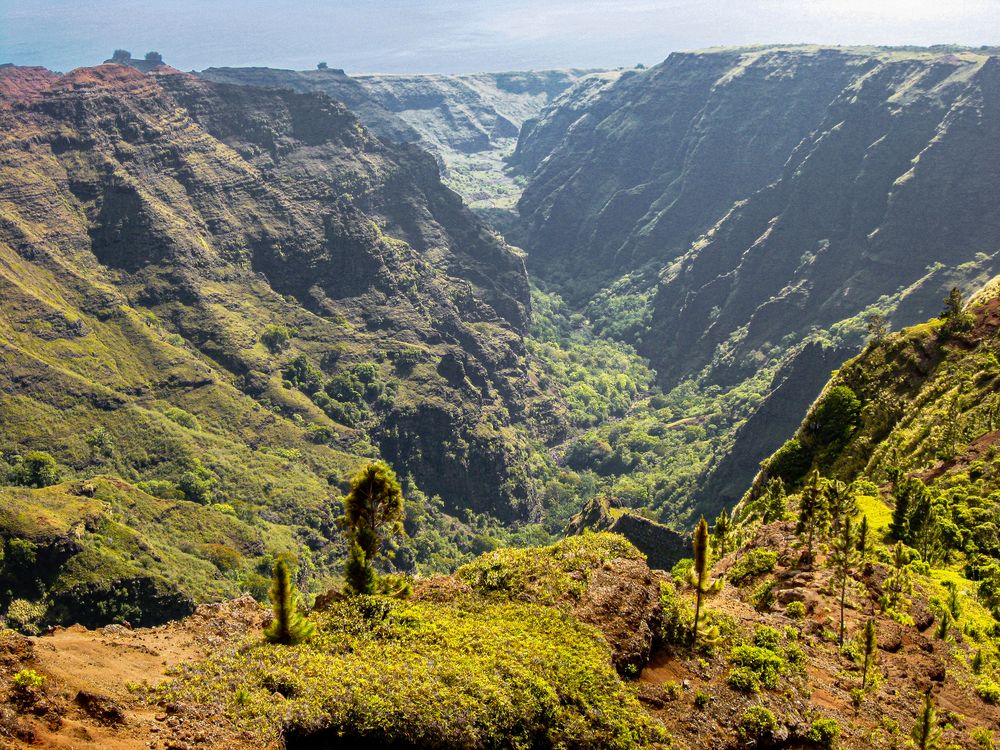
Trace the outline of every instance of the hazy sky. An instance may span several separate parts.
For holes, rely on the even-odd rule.
[[[199,69],[213,65],[263,65],[311,69],[319,59],[352,72],[462,72],[561,67],[605,67],[660,62],[671,50],[749,43],[913,44],[957,43],[977,46],[1000,43],[1000,0],[531,0],[386,0],[365,2],[361,0],[145,0],[0,0],[0,62],[41,65],[60,70],[101,62],[118,46],[139,55],[153,48],[161,52],[167,62],[183,69]]]

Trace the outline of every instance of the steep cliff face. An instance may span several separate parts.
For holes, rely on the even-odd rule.
[[[514,162],[531,175],[519,205],[526,227],[529,268],[590,314],[598,326],[637,343],[668,391],[693,379],[701,388],[740,393],[764,369],[772,379],[804,342],[816,341],[854,351],[864,342],[865,317],[877,311],[898,327],[933,315],[952,284],[971,292],[1000,269],[1000,230],[990,197],[996,186],[1000,154],[997,150],[1000,60],[986,53],[862,49],[770,48],[675,54],[654,69],[624,73],[618,81],[597,91],[578,86],[523,133]],[[738,435],[722,434],[716,447],[731,455],[697,482],[686,495],[705,507],[728,501],[782,436],[761,416]],[[803,414],[816,391],[782,388],[775,382],[756,396],[757,409]],[[818,389],[824,376],[816,371],[806,385]]]
[[[890,313],[906,298],[905,317],[896,314],[896,323],[913,323],[936,312],[949,282],[969,289],[999,268],[1000,227],[989,194],[996,180],[1000,154],[994,146],[1000,102],[1000,60],[976,58],[879,59],[831,102],[819,124],[794,150],[777,181],[736,206],[662,278],[654,299],[651,331],[645,338],[646,351],[660,363],[661,376],[667,381],[709,363],[724,341],[733,366],[718,375],[723,382],[746,375],[749,355],[790,335],[802,336],[810,327],[828,328],[873,306]]]
[[[586,293],[650,261],[662,265],[678,255],[736,201],[776,179],[790,152],[821,118],[826,106],[855,75],[862,74],[871,63],[860,57],[837,53],[809,55],[780,51],[756,54],[733,51],[710,54],[675,54],[653,69],[623,73],[617,82],[594,93],[589,86],[574,90],[585,102],[560,102],[561,107],[584,110],[569,124],[552,113],[549,126],[528,130],[518,153],[532,153],[535,139],[558,146],[533,174],[518,208],[528,224],[531,265],[544,277],[556,274],[570,261],[584,256],[593,270],[583,281],[574,279],[573,286]],[[539,164],[536,155],[525,166]],[[560,139],[556,133],[569,125]]]
[[[324,498],[327,474],[372,451],[368,438],[384,446],[386,458],[450,504],[515,519],[533,512],[515,440],[497,439],[533,388],[527,377],[522,333],[528,317],[528,290],[522,258],[482,225],[439,180],[434,160],[413,146],[389,144],[370,135],[347,109],[325,96],[210,83],[165,67],[147,75],[125,66],[107,65],[58,76],[39,69],[0,69],[0,112],[4,135],[0,158],[0,257],[3,441],[9,449],[45,448],[70,467],[82,469],[96,460],[84,440],[95,427],[106,427],[119,440],[113,468],[126,477],[175,479],[195,457],[223,479],[229,499],[258,506]],[[417,408],[430,412],[435,430],[423,455],[405,452],[395,434]],[[170,407],[181,407],[203,423],[194,437],[163,428]],[[278,449],[297,453],[288,479],[260,453]],[[184,447],[166,450],[156,441],[172,441]]]
[[[582,77],[589,71],[568,70],[452,75],[348,75],[336,70],[296,71],[261,68],[211,68],[197,74],[207,80],[245,85],[282,88],[300,92],[322,92],[346,104],[375,134],[392,141],[417,143],[436,157],[446,184],[461,194],[468,204],[477,208],[512,208],[520,194],[520,185],[505,174],[503,160],[513,151],[522,124]]]

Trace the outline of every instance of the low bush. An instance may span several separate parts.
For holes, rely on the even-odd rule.
[[[738,728],[739,735],[744,739],[756,742],[765,741],[772,738],[777,728],[777,720],[773,712],[762,706],[752,706],[743,713]]]
[[[984,701],[991,704],[995,704],[1000,703],[1000,686],[992,679],[988,677],[981,679],[976,688],[976,694]]]
[[[202,662],[182,665],[172,679],[152,691],[149,700],[221,706],[229,718],[263,745],[290,736],[346,734],[374,746],[469,747],[596,747],[630,750],[669,741],[664,729],[644,711],[637,698],[615,673],[607,644],[596,629],[567,617],[555,608],[533,604],[487,601],[469,595],[447,603],[403,602],[382,597],[358,596],[332,605],[327,612],[312,615],[317,630],[308,643],[277,648],[264,644],[231,644]],[[286,700],[273,700],[276,685]]]
[[[822,748],[833,748],[840,733],[840,728],[838,722],[832,718],[818,718],[812,721],[810,728],[806,735],[806,739],[812,743]]]
[[[736,667],[730,671],[728,679],[728,684],[735,690],[743,692],[756,692],[760,690],[761,682],[757,674],[752,670],[746,667]]]
[[[763,686],[772,689],[777,687],[780,675],[784,672],[786,665],[785,661],[780,655],[769,649],[757,646],[743,644],[733,648],[729,658],[734,666],[748,669],[755,674]]]
[[[756,626],[753,635],[753,645],[773,651],[777,651],[781,641],[781,633],[775,628],[766,625]]]
[[[728,571],[728,579],[735,585],[741,584],[745,579],[753,578],[773,570],[778,556],[774,551],[761,548],[754,548],[737,560]]]
[[[35,690],[39,688],[44,684],[45,680],[44,676],[31,669],[23,669],[12,676],[12,683],[16,691],[24,691]]]

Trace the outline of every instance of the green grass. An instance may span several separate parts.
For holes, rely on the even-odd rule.
[[[870,530],[874,532],[880,531],[889,527],[892,519],[892,511],[886,503],[876,496],[864,495],[857,495],[856,499],[858,507],[860,513],[867,517]]]

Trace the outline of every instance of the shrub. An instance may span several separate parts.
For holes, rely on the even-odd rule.
[[[239,568],[242,563],[242,556],[239,551],[228,545],[216,543],[207,543],[198,546],[198,555],[214,564],[221,572],[228,572]]]
[[[752,706],[745,711],[741,717],[738,732],[742,738],[753,741],[767,740],[773,736],[777,728],[777,720],[773,713],[763,706]]]
[[[792,438],[785,443],[771,458],[767,466],[767,471],[770,475],[778,477],[783,480],[786,485],[795,483],[805,475],[809,469],[812,459],[812,455],[809,450],[802,445],[798,439]]]
[[[25,599],[13,599],[8,606],[5,618],[7,627],[31,635],[38,635],[41,631],[41,624],[47,610],[46,604],[39,602],[32,602]]]
[[[785,661],[780,655],[766,648],[744,644],[734,647],[730,655],[730,660],[735,666],[749,669],[757,676],[763,686],[772,689],[778,687],[778,680],[785,667]]]
[[[761,548],[753,548],[734,563],[729,570],[728,577],[731,582],[738,585],[746,579],[755,577],[773,571],[778,555],[774,551]]]
[[[712,696],[700,690],[695,693],[694,700],[694,705],[699,709],[705,709],[712,700]]]
[[[760,611],[766,611],[771,609],[775,602],[775,598],[773,590],[775,585],[775,580],[765,580],[755,588],[751,595],[750,600],[754,607]]]
[[[283,368],[281,372],[283,380],[307,394],[313,394],[319,391],[321,385],[322,373],[308,359],[305,355],[298,355]]]
[[[662,613],[662,635],[665,642],[669,644],[679,644],[688,643],[693,620],[693,612],[687,602],[679,596],[672,581],[666,580],[661,580],[660,589],[660,597]]]
[[[9,480],[12,484],[36,488],[43,488],[57,483],[60,478],[60,472],[57,462],[49,453],[42,451],[32,451],[21,457],[15,457],[9,473]]]
[[[841,385],[831,389],[813,411],[810,417],[811,430],[820,446],[838,447],[846,441],[859,421],[861,410],[861,403],[854,391],[847,386]]]
[[[743,692],[755,692],[759,691],[761,684],[759,677],[754,671],[746,667],[738,667],[731,670],[728,679],[729,685],[734,689]]]
[[[330,427],[323,425],[311,425],[307,431],[307,436],[310,441],[316,444],[326,444],[332,442],[335,437],[335,433]]]
[[[184,499],[185,495],[175,483],[170,481],[164,480],[153,479],[137,482],[136,487],[149,495],[163,499]]]
[[[806,735],[806,739],[822,748],[833,748],[840,733],[840,728],[838,722],[832,718],[818,718],[812,721],[810,728]]]
[[[753,636],[753,645],[776,652],[781,640],[781,633],[776,629],[766,625],[762,625],[755,628]]]
[[[210,504],[213,499],[213,491],[216,481],[215,474],[202,465],[200,460],[195,457],[191,469],[182,474],[178,482],[178,487],[186,499],[203,504]]]
[[[46,681],[44,676],[31,669],[23,669],[12,676],[12,682],[15,689],[20,692],[39,689]]]
[[[176,407],[171,407],[164,413],[167,418],[179,425],[196,432],[200,429],[198,421],[196,417],[183,409]]]
[[[804,618],[806,614],[806,608],[804,602],[798,601],[791,601],[786,608],[786,613],[788,617],[798,620]]]
[[[1000,703],[1000,686],[992,678],[985,677],[976,685],[976,693],[982,700],[990,704],[995,704]]]
[[[971,731],[971,737],[982,750],[995,750],[995,745],[992,731],[984,727],[977,727]]]
[[[588,533],[581,536],[568,537],[549,547],[521,549],[496,549],[457,570],[458,578],[482,594],[549,604],[554,604],[566,598],[579,598],[586,589],[590,570],[616,558],[639,559],[642,555],[630,542],[620,535],[609,533]]]
[[[694,566],[694,560],[691,558],[682,558],[671,568],[671,575],[676,584],[681,585],[685,585],[689,582]]]
[[[404,602],[360,595],[332,604],[328,611],[313,614],[317,632],[307,644],[279,648],[260,643],[241,648],[219,649],[202,663],[182,665],[173,679],[156,690],[158,700],[217,706],[242,729],[255,733],[254,746],[278,745],[282,734],[324,728],[332,733],[361,733],[357,747],[519,747],[612,748],[630,750],[669,742],[662,726],[645,713],[634,692],[615,674],[604,639],[597,630],[547,606],[466,598],[445,602]],[[273,701],[273,685],[288,693],[285,701]]]
[[[796,644],[789,644],[784,651],[784,657],[788,664],[797,669],[805,666],[806,662],[806,656],[801,647]]]
[[[292,330],[286,326],[280,325],[268,325],[260,337],[261,343],[273,354],[279,353],[288,347],[292,334]]]

